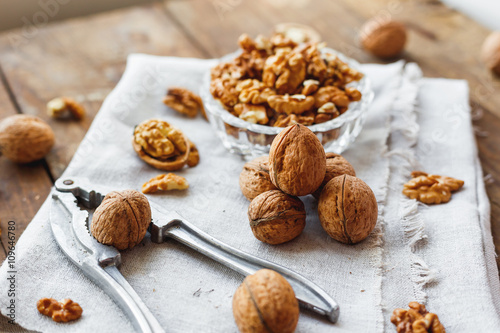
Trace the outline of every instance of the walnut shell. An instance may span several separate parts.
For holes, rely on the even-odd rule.
[[[396,56],[402,52],[405,46],[407,39],[406,27],[402,23],[395,21],[378,18],[373,18],[362,26],[360,33],[361,42],[364,48],[376,56],[382,58],[391,58]]]
[[[129,249],[141,242],[145,235],[148,227],[151,221],[151,209],[147,198],[140,192],[133,190],[126,190],[122,191],[115,191],[108,193],[93,214],[91,226],[91,234],[101,243],[113,246],[120,250]]]
[[[351,164],[342,156],[338,154],[332,153],[326,153],[326,171],[324,179],[322,183],[318,189],[312,194],[317,199],[319,199],[322,190],[327,183],[332,179],[338,176],[345,174],[356,177],[355,171]]]
[[[257,239],[268,244],[281,244],[295,238],[301,234],[305,226],[306,213],[304,205],[300,199],[286,194],[278,190],[272,190],[263,193],[254,198],[250,204],[248,210],[248,215],[252,231]]]
[[[297,196],[301,196],[313,193],[321,184],[324,178],[326,170],[326,158],[324,150],[318,138],[307,127],[300,124],[295,124],[281,131],[275,138],[272,143],[269,156],[269,168],[271,180],[273,184],[284,192],[291,195]]]
[[[485,40],[482,46],[481,51],[481,57],[483,61],[490,70],[500,76],[500,31],[495,31],[490,34]]]
[[[331,237],[340,242],[348,244],[358,243],[366,238],[376,225],[378,214],[378,208],[375,196],[373,192],[367,184],[360,179],[349,175],[344,175],[334,178],[327,183],[322,192],[319,200],[318,207],[319,218],[323,228]]]
[[[14,115],[4,119],[0,124],[0,154],[17,163],[29,163],[41,159],[50,151],[54,144],[55,140],[55,136],[50,126],[41,119],[37,117],[26,115]]]
[[[261,269],[254,274],[246,277],[233,296],[233,314],[240,333],[268,333],[272,332],[289,333],[294,332],[298,322],[299,316],[299,305],[292,288],[286,279],[277,272],[267,269]]]
[[[242,192],[245,197],[250,201],[260,194],[267,191],[277,189],[271,181],[270,179],[268,163],[270,158],[267,156],[261,156],[245,164],[239,178],[239,184]]]

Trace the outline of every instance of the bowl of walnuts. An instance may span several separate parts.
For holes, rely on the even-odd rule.
[[[205,74],[200,94],[207,112],[208,119],[225,147],[232,152],[243,155],[260,155],[268,153],[273,140],[284,128],[293,124],[301,124],[307,126],[319,139],[325,149],[342,153],[361,131],[367,110],[373,98],[369,80],[359,71],[360,67],[359,63],[316,41],[296,41],[282,33],[276,33],[268,39],[260,35],[253,39],[244,34],[239,37],[240,50],[221,58],[218,64]]]

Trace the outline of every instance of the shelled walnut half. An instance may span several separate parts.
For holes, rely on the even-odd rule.
[[[437,204],[450,202],[451,197],[451,193],[460,189],[464,185],[464,181],[449,177],[429,174],[421,171],[415,171],[411,173],[412,179],[404,185],[403,194],[412,199],[416,199],[427,204]]]
[[[37,303],[37,308],[40,313],[46,316],[51,317],[53,321],[58,322],[66,322],[75,320],[80,318],[83,311],[81,307],[78,303],[74,302],[70,299],[64,299],[59,302],[57,300],[50,298],[41,298]]]
[[[143,194],[150,194],[159,191],[183,190],[188,188],[189,186],[188,182],[184,177],[176,175],[172,173],[162,174],[151,179],[147,182],[143,184],[142,189]]]
[[[165,121],[157,119],[151,119],[143,122],[135,128],[132,142],[134,149],[140,158],[152,166],[160,170],[175,171],[180,169],[187,165],[190,167],[197,165],[199,161],[199,153],[194,144],[178,129]]]
[[[197,95],[191,91],[187,89],[178,87],[172,87],[168,89],[167,94],[163,100],[164,104],[170,107],[179,113],[184,114],[191,118],[197,117],[198,111],[202,114],[205,119],[207,118],[201,98]]]
[[[416,302],[410,302],[408,310],[399,308],[394,310],[390,320],[396,327],[397,333],[445,333],[445,330],[443,326],[440,322],[438,317],[435,313],[430,313],[426,310],[425,306]]]

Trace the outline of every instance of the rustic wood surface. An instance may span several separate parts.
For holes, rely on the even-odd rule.
[[[18,166],[0,157],[0,225],[3,230],[1,241],[6,242],[6,227],[8,220],[16,221],[18,237],[30,221],[47,195],[53,180],[59,177],[68,164],[91,123],[103,100],[121,77],[128,53],[139,52],[162,55],[198,57],[218,57],[235,50],[237,37],[244,32],[254,35],[270,32],[275,24],[283,22],[296,22],[310,25],[319,31],[328,45],[362,62],[381,62],[359,48],[358,31],[363,22],[375,15],[389,16],[405,22],[410,29],[410,38],[403,59],[418,62],[426,76],[465,79],[469,81],[479,152],[484,172],[488,176],[487,189],[492,205],[492,229],[498,252],[500,248],[500,79],[491,75],[481,64],[478,54],[480,45],[489,31],[474,21],[434,0],[361,0],[357,1],[341,0],[259,0],[253,1],[231,0],[170,0],[51,24],[33,29],[17,29],[0,34],[0,119],[15,113],[35,114],[46,120],[55,131],[57,143],[46,159],[30,165]],[[46,115],[45,107],[47,100],[60,95],[72,96],[82,101],[87,110],[87,116],[82,122],[53,120]],[[0,262],[6,254],[0,253]]]

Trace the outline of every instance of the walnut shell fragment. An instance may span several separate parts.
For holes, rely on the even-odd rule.
[[[100,243],[113,246],[120,250],[129,249],[140,243],[144,237],[151,220],[151,209],[147,198],[140,192],[133,190],[125,190],[123,191],[115,191],[108,193],[93,214],[91,226],[91,233]]]
[[[266,243],[275,245],[284,243],[293,239],[300,235],[305,227],[306,213],[304,205],[300,199],[286,194],[278,190],[272,190],[263,193],[254,198],[251,202],[248,209],[248,215],[252,231],[257,239]]]
[[[324,179],[322,183],[318,189],[312,195],[317,199],[319,199],[322,190],[327,183],[332,179],[338,176],[340,176],[345,174],[356,177],[355,171],[351,164],[341,155],[329,152],[330,153],[326,153],[326,171]]]
[[[143,122],[134,128],[134,134],[132,142],[134,149],[140,158],[150,165],[160,170],[175,171],[184,167],[190,159],[191,148],[194,146],[181,131],[165,121],[157,119],[151,119]],[[189,163],[196,165],[194,162],[196,158]]]
[[[367,184],[360,179],[349,175],[343,175],[334,178],[327,183],[322,192],[318,204],[318,209],[319,217],[322,227],[331,237],[340,242],[348,244],[354,244],[363,240],[369,235],[376,225],[378,214],[378,208],[375,196],[373,192]]]
[[[395,57],[403,51],[407,40],[407,34],[405,25],[399,22],[378,17],[370,20],[363,25],[360,31],[361,42],[364,48],[376,56],[385,59]]]
[[[0,155],[3,155],[10,160],[17,163],[29,163],[41,159],[50,151],[54,144],[55,140],[55,136],[53,131],[49,125],[41,119],[37,117],[26,115],[14,115],[4,119],[0,123]]]
[[[291,195],[300,196],[310,194],[317,190],[324,178],[326,170],[326,155],[319,139],[307,127],[300,124],[296,124],[286,128],[277,135],[273,141],[270,149],[269,160],[269,168],[271,180],[273,184],[284,192]]]
[[[254,274],[246,277],[234,294],[232,305],[234,318],[240,332],[245,333],[268,333],[272,332],[289,333],[293,333],[298,323],[299,315],[299,305],[292,288],[286,279],[277,272],[267,269],[261,269]]]
[[[275,185],[271,182],[269,172],[269,165],[268,167],[269,157],[267,156],[261,156],[245,164],[239,178],[239,182],[240,188],[244,196],[250,201],[260,194],[267,191],[277,189]]]

